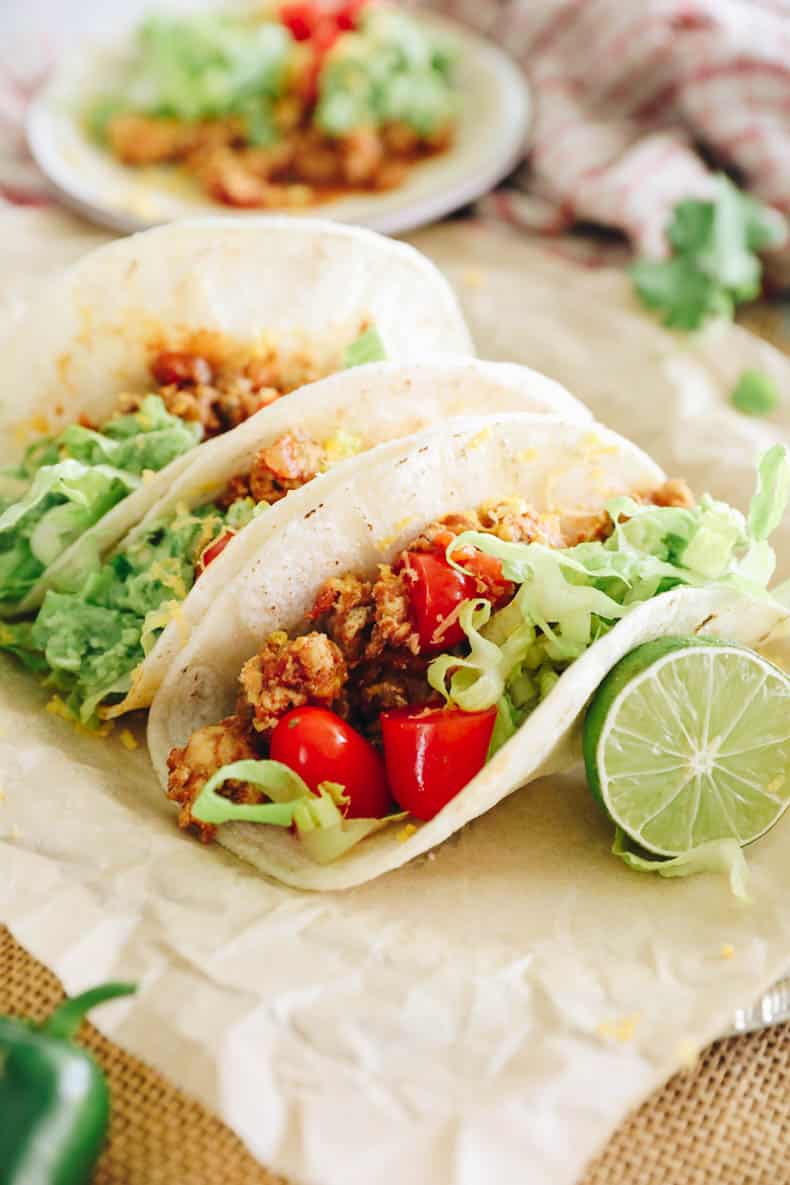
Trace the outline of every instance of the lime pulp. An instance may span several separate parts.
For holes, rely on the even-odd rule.
[[[638,845],[661,856],[678,856],[711,841],[734,838],[743,846],[762,836],[776,823],[790,802],[790,677],[752,650],[722,642],[693,638],[664,638],[639,646],[623,658],[606,677],[591,700],[584,723],[583,750],[589,785],[612,819]]]

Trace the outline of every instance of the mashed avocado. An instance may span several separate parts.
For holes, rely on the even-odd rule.
[[[160,396],[149,395],[136,412],[109,420],[100,431],[73,423],[56,436],[38,440],[28,448],[20,465],[7,475],[20,484],[22,491],[13,501],[6,497],[0,505],[0,602],[16,604],[28,594],[47,567],[111,509],[139,485],[146,470],[158,471],[199,442],[202,430],[198,423],[188,423],[168,413]]]

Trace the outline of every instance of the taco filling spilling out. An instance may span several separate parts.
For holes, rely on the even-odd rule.
[[[199,730],[169,754],[169,796],[181,805],[180,823],[208,842],[225,821],[246,821],[288,828],[316,863],[329,863],[380,828],[395,824],[404,836],[447,806],[549,695],[570,665],[636,607],[676,587],[716,588],[765,599],[775,560],[766,536],[780,521],[787,495],[784,450],[766,453],[749,517],[707,495],[695,502],[683,481],[670,481],[652,494],[615,497],[598,517],[577,519],[537,514],[517,498],[449,516],[430,525],[388,565],[371,574],[348,573],[329,579],[320,589],[301,631],[272,633],[240,671],[235,714]]]
[[[47,683],[62,695],[70,713],[84,724],[95,723],[97,715],[113,715],[112,706],[129,691],[136,671],[195,583],[249,521],[335,464],[363,450],[363,438],[339,428],[321,444],[299,429],[286,432],[258,451],[249,470],[232,478],[214,501],[192,508],[180,503],[172,513],[155,519],[146,529],[134,532],[103,564],[88,552],[85,571],[75,592],[48,591],[35,620],[0,625],[0,649],[14,654],[30,669],[47,677]]]
[[[124,166],[177,166],[215,201],[235,207],[272,208],[304,207],[346,191],[391,189],[400,185],[415,162],[445,150],[453,140],[458,100],[452,81],[454,51],[447,41],[419,19],[392,7],[351,0],[330,5],[308,2],[273,4],[254,14],[202,13],[179,17],[151,17],[140,28],[121,83],[92,100],[84,116],[88,129]]]
[[[350,337],[348,345],[323,350],[278,351],[274,346],[244,347],[233,345],[213,334],[196,334],[188,348],[158,351],[149,364],[151,387],[145,394],[119,394],[115,413],[99,424],[84,415],[55,435],[41,436],[28,446],[19,465],[0,473],[0,607],[11,611],[27,598],[47,569],[114,507],[154,475],[203,441],[231,430],[290,391],[349,365],[383,356],[376,328],[361,324]]]

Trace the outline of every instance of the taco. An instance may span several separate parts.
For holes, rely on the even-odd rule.
[[[527,781],[580,760],[579,720],[587,701],[616,662],[640,643],[662,635],[710,634],[755,648],[787,619],[787,612],[763,591],[772,562],[764,535],[778,521],[788,480],[784,453],[761,469],[760,514],[746,521],[739,512],[705,495],[696,502],[682,481],[671,481],[635,446],[603,428],[525,414],[469,420],[382,447],[343,472],[321,498],[291,502],[291,513],[218,597],[172,666],[151,707],[148,738],[155,767],[170,797],[180,804],[181,826],[218,841],[270,875],[300,888],[342,888],[371,879],[430,849]]]
[[[265,409],[234,430],[205,444],[172,483],[168,491],[106,558],[98,555],[89,538],[72,550],[68,566],[62,564],[56,588],[49,588],[34,620],[0,626],[0,648],[13,653],[56,688],[70,713],[85,724],[148,705],[172,658],[225,587],[296,507],[299,490],[311,499],[326,496],[344,462],[383,442],[484,406],[495,412],[522,411],[551,414],[582,423],[591,421],[590,412],[554,382],[530,370],[512,365],[459,360],[402,366],[388,362],[356,368],[314,383]]]
[[[4,367],[0,383],[0,464],[7,466],[0,477],[0,615],[24,613],[40,604],[45,590],[69,564],[73,544],[107,550],[153,506],[190,463],[189,454],[198,444],[233,428],[294,389],[350,365],[381,358],[410,360],[440,352],[470,354],[472,347],[452,292],[432,265],[411,248],[365,231],[319,222],[272,217],[237,225],[218,220],[200,220],[164,227],[99,248],[63,275],[10,327],[3,344]]]

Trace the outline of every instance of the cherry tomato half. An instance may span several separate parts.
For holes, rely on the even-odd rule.
[[[341,4],[336,10],[334,15],[338,28],[343,31],[354,30],[357,26],[362,9],[366,6],[367,0],[346,0],[346,2]]]
[[[381,722],[386,771],[390,786],[399,805],[420,819],[429,821],[467,784],[484,765],[496,717],[496,707],[478,712],[466,712],[458,708],[405,707],[381,713]]]
[[[442,651],[455,645],[464,638],[464,632],[457,617],[448,627],[441,629],[442,625],[457,606],[465,600],[476,597],[478,593],[475,579],[454,569],[443,556],[432,553],[411,553],[408,561],[409,567],[416,577],[409,585],[411,604],[422,652]]]
[[[321,14],[319,6],[309,0],[303,2],[291,2],[282,4],[279,11],[280,20],[289,30],[296,41],[306,41],[310,39]]]
[[[236,532],[228,530],[203,549],[195,565],[195,578],[197,579],[205,570],[224,550],[234,536]]]
[[[271,738],[270,757],[283,763],[300,775],[313,792],[317,792],[320,782],[329,781],[342,784],[349,799],[346,815],[350,818],[380,818],[389,813],[393,804],[382,759],[372,745],[336,714],[325,708],[309,706],[291,710],[277,724]]]

